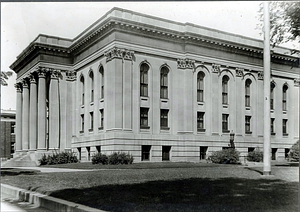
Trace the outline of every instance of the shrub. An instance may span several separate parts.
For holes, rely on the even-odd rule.
[[[108,163],[112,165],[123,164],[132,164],[134,159],[133,160],[133,156],[131,154],[122,152],[115,152],[110,155],[109,155],[108,159]]]
[[[51,165],[58,164],[73,163],[77,163],[78,161],[77,157],[76,156],[73,152],[59,152],[61,153],[56,153],[46,156],[45,154],[39,159],[40,165],[47,165],[45,164]]]
[[[239,157],[240,153],[236,150],[232,148],[228,148],[230,149],[224,149],[220,151],[213,152],[211,156],[209,158],[213,163],[226,164],[240,164]]]
[[[290,160],[288,161],[295,162],[299,162],[299,140],[291,147],[288,158]]]
[[[92,157],[92,164],[100,164],[100,163],[104,165],[108,164],[108,158],[105,154],[97,153],[98,154],[94,154]]]
[[[253,151],[248,153],[247,158],[248,161],[257,162],[262,162],[263,160],[263,152],[259,150],[261,149],[256,149]]]

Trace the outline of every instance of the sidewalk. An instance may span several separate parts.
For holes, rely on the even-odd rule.
[[[37,167],[6,167],[4,168],[1,169],[3,170],[16,169],[20,169],[25,170],[23,169],[30,170],[34,170],[39,171],[44,173],[59,172],[73,172],[94,171],[93,169],[73,169],[59,168]]]

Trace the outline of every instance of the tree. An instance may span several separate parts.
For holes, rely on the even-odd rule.
[[[286,2],[270,2],[270,41],[273,47],[280,44],[285,43],[292,41],[300,41],[300,1],[296,1],[292,2],[288,1]],[[260,4],[259,17],[260,22],[257,27],[262,30],[263,28],[263,4]],[[299,53],[299,50],[293,50],[295,51]]]
[[[2,70],[1,75],[1,85],[6,86],[8,85],[7,81],[10,76],[12,76],[13,72],[9,71],[3,72]]]

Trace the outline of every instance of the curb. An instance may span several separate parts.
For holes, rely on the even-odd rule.
[[[1,184],[1,193],[3,193],[11,196],[21,201],[30,202],[28,203],[33,204],[37,206],[37,207],[41,207],[45,208],[54,212],[62,212],[60,211],[67,212],[92,212],[90,211],[99,212],[105,212],[105,211],[93,208],[83,205],[64,200],[46,195],[36,192],[26,190],[15,187],[5,184]]]

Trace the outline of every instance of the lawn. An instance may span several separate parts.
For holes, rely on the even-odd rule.
[[[4,175],[1,179],[2,183],[8,184],[27,189],[35,190],[56,197],[83,204],[92,207],[108,211],[222,211],[299,211],[298,202],[298,190],[299,182],[292,182],[288,179],[280,177],[285,174],[296,176],[299,169],[298,167],[272,167],[272,170],[276,177],[261,177],[260,168],[247,168],[242,166],[190,163],[135,164],[127,166],[121,166],[116,169],[101,169],[109,166],[96,166],[86,163],[85,167],[95,167],[100,169],[86,172],[38,173],[22,173],[18,175]]]

